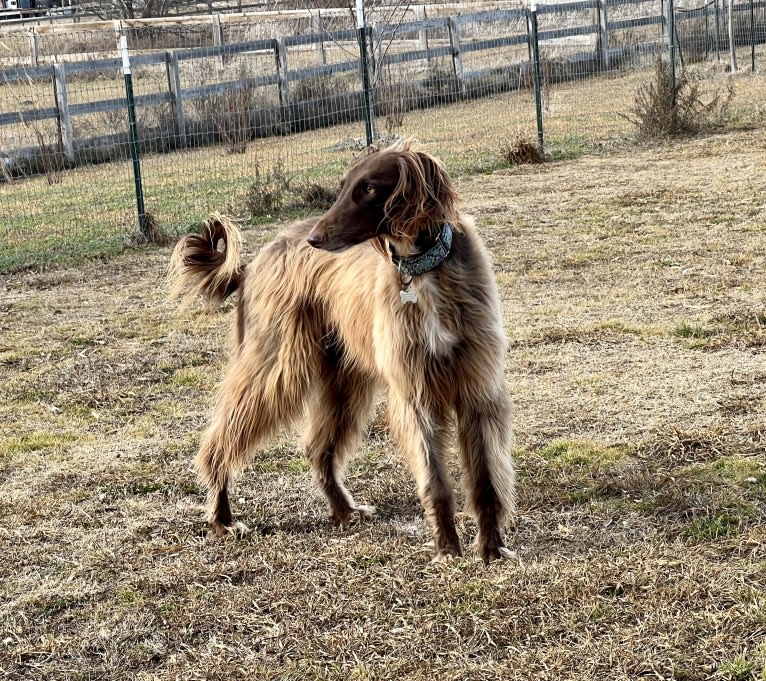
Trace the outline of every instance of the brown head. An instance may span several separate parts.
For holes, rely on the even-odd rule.
[[[446,221],[459,228],[458,197],[450,177],[439,161],[424,152],[415,150],[413,141],[407,140],[382,150],[373,150],[360,157],[342,178],[339,196],[331,208],[316,224],[308,236],[308,242],[314,247],[330,251],[340,251],[363,242],[388,236],[409,248],[425,232],[436,234]]]

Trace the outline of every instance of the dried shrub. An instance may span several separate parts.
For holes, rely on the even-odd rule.
[[[300,198],[301,206],[309,209],[326,210],[330,208],[337,198],[338,194],[337,190],[328,187],[317,183],[311,183],[306,185],[301,193]]]
[[[392,135],[404,125],[404,114],[412,108],[408,91],[408,84],[388,66],[387,67],[382,78],[375,88],[375,108],[377,115],[384,118],[386,134]]]
[[[223,105],[222,110],[218,112],[215,118],[215,123],[221,138],[225,145],[229,154],[244,154],[251,136],[249,121],[249,110],[246,105],[247,95],[246,87],[229,91],[220,97]]]
[[[161,225],[156,217],[153,213],[147,211],[144,216],[144,221],[143,230],[137,230],[126,238],[125,243],[129,246],[138,246],[152,244],[159,246],[164,246],[172,243],[173,239]]]
[[[670,65],[664,58],[657,58],[655,66],[655,79],[639,86],[635,96],[634,105],[629,114],[621,114],[636,126],[639,140],[656,140],[675,136],[693,134],[722,120],[725,116],[734,95],[733,84],[729,80],[725,93],[718,91],[708,96],[703,90],[699,73],[682,70],[676,74],[676,83],[672,79]]]
[[[450,103],[458,101],[462,98],[461,84],[454,72],[439,65],[432,65],[429,70],[429,76],[420,82],[420,95],[418,99],[418,105],[423,108],[434,106],[445,103]]]
[[[519,134],[514,141],[501,147],[501,156],[509,165],[530,164],[536,164],[543,163],[544,159],[537,146],[524,137]]]
[[[678,42],[678,47],[684,60],[688,63],[699,62],[708,58],[716,52],[716,39],[714,4],[710,3],[708,7],[709,15],[677,22],[676,27]],[[733,20],[734,47],[750,46],[754,36],[757,44],[762,42],[762,36],[766,35],[766,12],[762,9],[752,13],[752,27],[750,12],[735,12]],[[726,26],[722,22],[717,38],[719,51],[730,52],[730,41]]]
[[[330,73],[322,76],[301,80],[291,86],[290,91],[291,98],[293,102],[301,102],[326,99],[330,97],[347,93],[350,89],[349,81],[339,76],[334,76]]]
[[[47,182],[50,186],[61,182],[63,173],[65,166],[65,156],[63,150],[63,143],[60,136],[58,136],[56,142],[52,144],[46,141],[46,136],[39,125],[33,125],[32,128],[36,138],[39,151],[39,155]],[[24,122],[29,128],[29,122],[25,120]]]
[[[58,122],[31,120],[24,115],[25,109],[40,109],[44,107],[40,91],[35,88],[31,80],[13,80],[3,77],[2,84],[13,101],[19,116],[31,139],[34,139],[35,152],[28,156],[26,163],[14,156],[13,152],[2,153],[3,161],[2,177],[7,183],[15,176],[29,174],[44,174],[49,185],[59,184],[67,165],[61,128]]]
[[[253,75],[245,65],[239,65],[232,79],[232,87],[222,92],[216,92],[194,100],[190,107],[194,114],[187,123],[187,127],[192,127],[192,119],[208,133],[217,131],[217,139],[226,145],[227,152],[231,154],[241,154],[245,152],[247,145],[257,132],[251,120],[258,117],[258,112],[269,105],[259,88],[251,84]],[[203,63],[197,73],[195,82],[203,86],[217,81],[217,76],[212,65]],[[206,139],[204,143],[210,143],[212,139]]]
[[[287,128],[293,132],[301,132],[334,125],[349,123],[358,119],[363,107],[363,96],[360,91],[356,91],[354,81],[343,76],[328,75],[302,80],[290,85],[289,102],[282,102],[282,114]]]
[[[265,173],[261,171],[260,163],[256,162],[255,171],[255,180],[248,191],[245,202],[247,209],[252,217],[278,215],[285,206],[285,199],[290,187],[289,179],[285,171],[283,160],[278,158],[270,170]]]

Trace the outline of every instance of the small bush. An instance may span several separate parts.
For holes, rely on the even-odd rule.
[[[215,118],[215,123],[221,138],[225,145],[229,154],[244,154],[251,135],[249,123],[249,110],[247,106],[247,92],[245,88],[241,90],[230,90],[220,97],[223,104],[222,110],[218,112]]]
[[[127,246],[141,246],[151,244],[161,246],[170,245],[174,240],[168,232],[163,228],[154,214],[147,211],[144,217],[144,231],[138,230],[126,237],[125,242]]]
[[[291,86],[290,93],[293,102],[301,102],[325,99],[333,96],[347,93],[350,89],[350,84],[348,80],[338,76],[328,74],[313,78],[302,80]]]
[[[245,201],[247,209],[252,217],[278,215],[285,206],[285,198],[290,188],[289,179],[284,169],[284,164],[281,158],[277,158],[270,172],[262,173],[259,163],[256,163],[255,174],[255,180],[249,190]]]
[[[237,86],[222,92],[216,92],[191,101],[187,118],[187,129],[195,122],[205,130],[205,144],[217,139],[224,144],[228,154],[242,154],[257,131],[252,119],[258,117],[259,112],[269,107],[270,103],[262,89],[251,84],[253,74],[246,65],[239,64],[230,84]],[[218,81],[213,65],[203,62],[194,76],[194,83],[203,86]]]
[[[63,151],[63,145],[60,137],[54,144],[47,143],[45,133],[36,125],[32,128],[36,137],[47,183],[50,185],[58,184],[61,182],[65,165],[65,157]]]
[[[300,198],[301,206],[309,209],[326,210],[330,208],[337,198],[338,192],[334,189],[328,187],[317,183],[310,183],[302,190]]]
[[[430,68],[428,77],[419,82],[420,88],[419,106],[424,107],[434,106],[445,103],[450,103],[458,101],[462,96],[462,89],[461,84],[456,76],[451,70],[435,65]]]
[[[529,164],[537,164],[545,161],[537,146],[524,137],[519,134],[513,142],[505,145],[500,150],[503,160],[510,165]]]
[[[395,73],[390,66],[387,67],[381,80],[374,89],[375,97],[375,109],[378,116],[384,117],[386,133],[392,135],[404,125],[404,114],[412,108],[409,95],[407,82],[403,80],[401,74]]]
[[[728,83],[725,95],[717,92],[707,97],[702,88],[701,75],[683,70],[676,74],[676,82],[673,84],[669,64],[663,57],[656,60],[654,80],[639,86],[631,113],[622,115],[637,127],[637,135],[640,140],[653,140],[688,134],[694,134],[720,120],[725,116],[734,94],[732,82]]]

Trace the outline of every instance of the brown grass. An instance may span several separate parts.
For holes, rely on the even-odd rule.
[[[243,542],[216,542],[204,536],[203,500],[189,468],[225,358],[229,315],[174,314],[161,285],[170,250],[136,254],[81,269],[4,276],[0,343],[0,668],[7,679],[638,679],[761,679],[766,665],[766,374],[763,345],[750,342],[763,321],[766,281],[763,235],[766,178],[758,171],[765,148],[760,131],[735,133],[616,155],[512,168],[458,182],[494,256],[510,340],[507,374],[515,402],[521,516],[510,540],[521,561],[484,567],[474,554],[454,564],[434,564],[412,482],[377,417],[348,481],[358,499],[380,508],[378,520],[343,532],[330,525],[292,432],[261,453],[233,493],[241,518],[256,531]],[[269,238],[271,230],[250,230],[246,236],[251,250]],[[460,518],[462,537],[474,536],[472,521]]]

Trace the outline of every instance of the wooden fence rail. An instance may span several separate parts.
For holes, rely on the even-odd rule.
[[[175,145],[184,146],[188,141],[188,121],[185,110],[185,102],[223,95],[244,88],[274,88],[285,121],[290,124],[291,88],[297,83],[325,76],[359,72],[361,67],[359,58],[302,68],[292,68],[288,62],[289,48],[316,45],[324,57],[325,44],[347,44],[349,51],[357,50],[355,29],[341,30],[225,44],[220,31],[213,47],[191,48],[136,54],[130,58],[133,69],[163,64],[167,74],[167,87],[162,91],[135,96],[137,108],[169,104],[173,116]],[[527,9],[509,9],[411,21],[395,25],[374,26],[370,29],[376,49],[374,67],[380,72],[389,65],[448,58],[460,95],[465,96],[468,84],[485,74],[486,69],[467,70],[463,59],[467,54],[529,44],[528,20],[525,31],[497,37],[467,40],[462,35],[466,26],[490,22],[506,22],[528,18]],[[125,96],[83,103],[72,103],[69,98],[68,79],[78,75],[120,71],[121,60],[117,57],[63,64],[6,68],[0,70],[0,87],[17,83],[49,82],[53,87],[55,106],[32,108],[0,113],[0,126],[56,119],[60,137],[59,144],[68,163],[75,162],[74,117],[126,108]],[[542,14],[592,10],[590,23],[541,31],[537,35],[541,46],[575,36],[593,36],[582,54],[569,56],[570,60],[591,60],[600,69],[608,69],[625,54],[627,48],[610,48],[610,33],[655,25],[664,26],[666,19],[660,14],[609,22],[608,8],[644,0],[583,0],[579,2],[540,6],[538,12]],[[182,87],[181,67],[184,62],[216,58],[222,63],[236,55],[273,53],[274,73],[228,82]],[[381,48],[385,41],[400,40],[399,46],[408,46],[416,35],[415,48],[395,53]],[[734,11],[750,13],[752,8],[766,8],[766,0],[737,4]],[[443,31],[448,39],[429,42],[422,37],[435,30]],[[678,14],[680,20],[691,18],[695,13]],[[641,52],[642,44],[637,44],[628,49]],[[645,49],[654,49],[657,43],[644,44]]]

